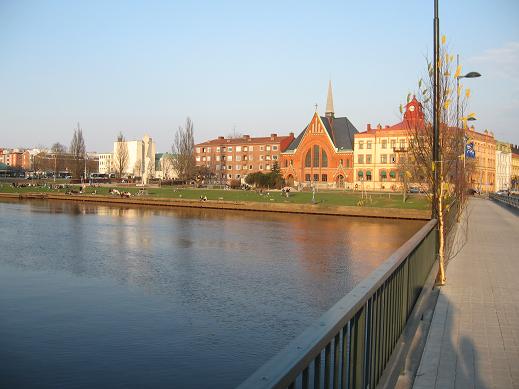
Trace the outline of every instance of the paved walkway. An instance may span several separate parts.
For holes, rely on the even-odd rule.
[[[447,267],[447,283],[440,292],[421,362],[414,384],[414,389],[483,388],[519,388],[519,213],[508,209],[489,200],[471,199],[467,211],[469,224],[460,235],[466,237],[466,243]]]

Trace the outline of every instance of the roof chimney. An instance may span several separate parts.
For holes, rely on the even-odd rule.
[[[224,136],[218,136],[218,140],[224,140]]]
[[[250,139],[250,135],[243,135],[243,138],[246,139]]]
[[[272,133],[270,136],[271,140],[274,140],[277,136],[277,134],[276,133]]]
[[[371,131],[371,125],[369,122],[367,125],[367,131]]]

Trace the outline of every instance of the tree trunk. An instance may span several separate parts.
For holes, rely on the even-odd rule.
[[[437,279],[437,284],[444,285],[446,281],[445,272],[445,231],[444,220],[443,193],[442,182],[440,182],[440,191],[438,199],[438,217],[439,251],[439,271]]]

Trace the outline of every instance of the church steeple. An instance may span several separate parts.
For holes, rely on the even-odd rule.
[[[333,102],[332,87],[331,80],[329,80],[328,90],[327,99],[325,116],[328,118],[334,118],[334,111]]]

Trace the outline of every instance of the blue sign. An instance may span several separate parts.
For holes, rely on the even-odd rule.
[[[466,143],[465,154],[466,158],[475,158],[476,154],[475,156],[474,142],[469,142],[471,143]]]

